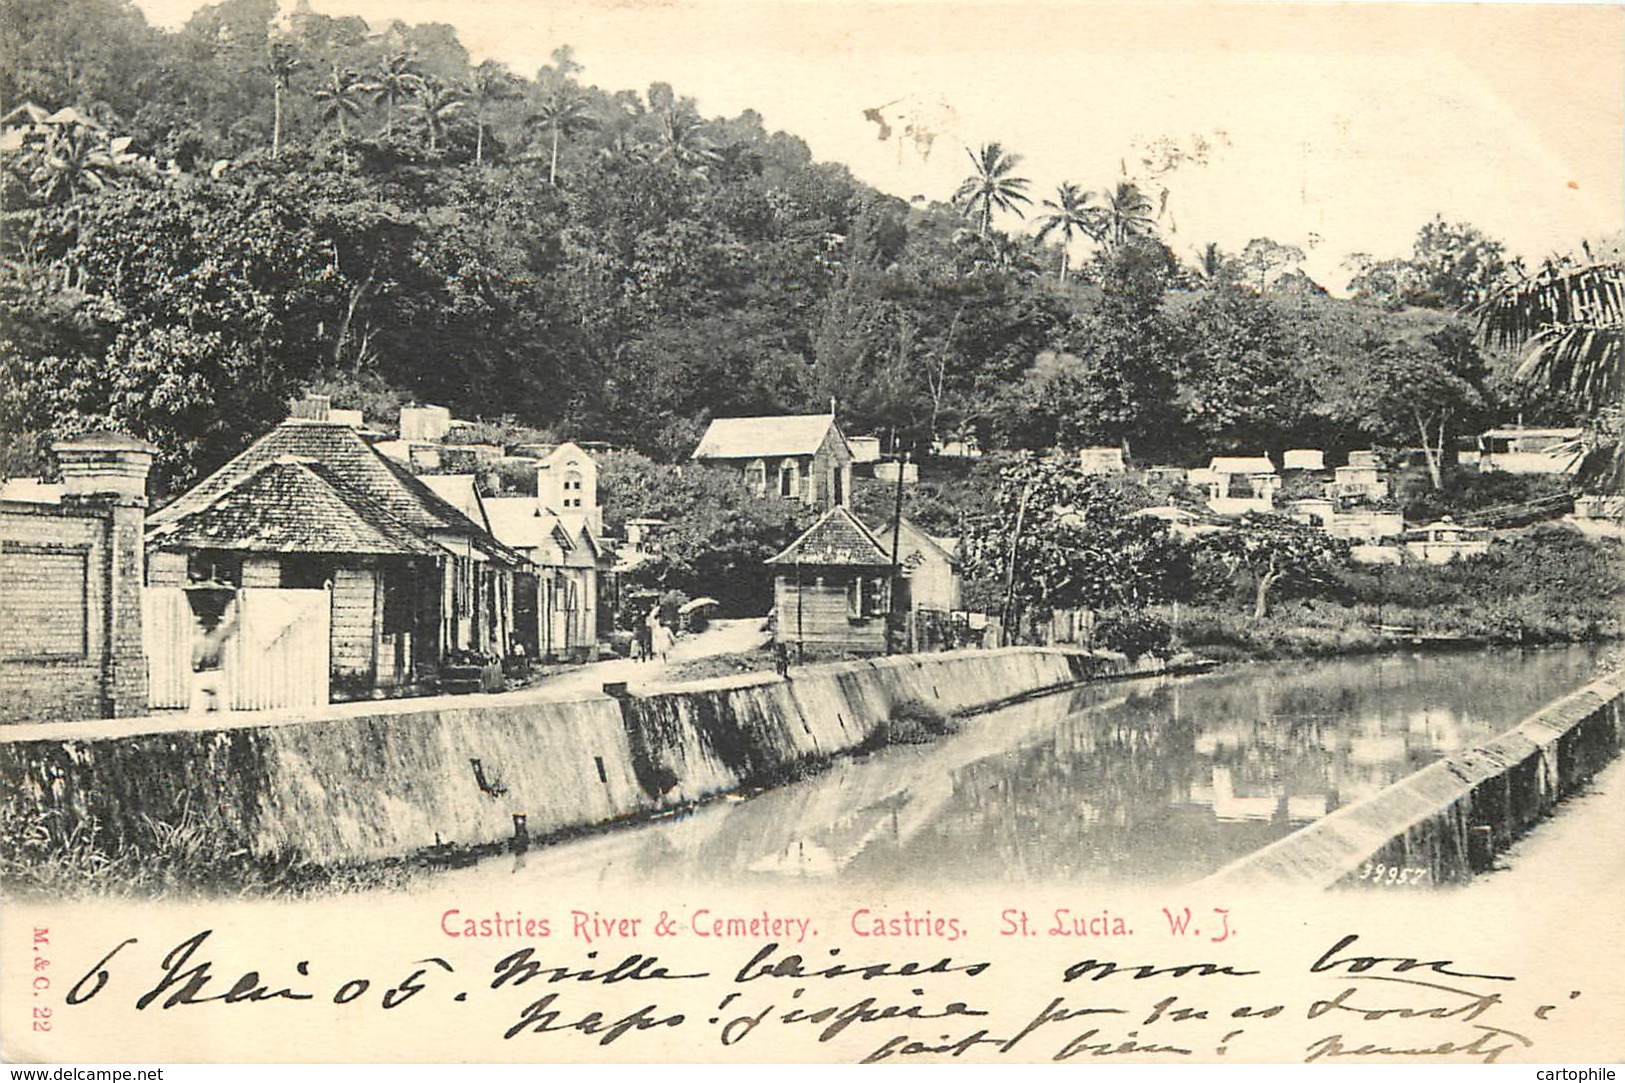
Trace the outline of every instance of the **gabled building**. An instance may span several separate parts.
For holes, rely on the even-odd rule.
[[[818,510],[848,504],[851,491],[854,455],[832,414],[713,419],[691,457],[703,465],[737,471],[758,495],[797,499]]]
[[[1212,459],[1208,468],[1199,477],[1194,470],[1190,479],[1193,484],[1202,483],[1207,489],[1207,504],[1210,509],[1221,514],[1270,513],[1274,510],[1275,496],[1281,486],[1281,479],[1270,459],[1260,456],[1219,456]]]
[[[531,657],[575,661],[596,659],[605,611],[602,601],[604,576],[613,568],[614,554],[601,537],[602,511],[597,498],[598,465],[580,446],[567,441],[553,448],[537,467],[537,497],[486,498],[482,504],[497,538],[525,556],[528,564],[515,578],[516,637]]]
[[[888,620],[893,608],[893,582],[896,570],[887,547],[844,506],[832,507],[788,547],[767,562],[775,571],[776,641],[786,644],[858,651],[885,652],[887,645]]]
[[[201,582],[233,587],[327,588],[332,593],[330,670],[336,686],[362,693],[410,685],[437,676],[440,665],[457,655],[501,656],[508,650],[513,629],[513,579],[524,558],[501,542],[483,525],[433,491],[404,466],[377,453],[352,425],[328,420],[289,419],[172,503],[149,516],[146,529],[147,585],[181,587]]]
[[[925,611],[947,614],[962,608],[962,582],[957,554],[957,539],[933,536],[908,519],[903,517],[897,524],[897,557],[896,608],[900,611],[918,612]],[[890,554],[892,524],[886,522],[872,532]]]

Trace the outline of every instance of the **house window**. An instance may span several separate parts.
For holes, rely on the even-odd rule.
[[[868,587],[864,599],[864,611],[866,616],[875,617],[882,617],[886,615],[888,606],[888,596],[886,578],[877,576],[868,581]]]
[[[563,486],[564,490],[563,507],[568,508],[581,508],[583,501],[583,480],[580,472],[572,470],[566,474]]]
[[[798,497],[800,493],[800,479],[798,465],[794,459],[787,459],[782,461],[779,467],[779,496],[786,498]]]
[[[746,481],[749,488],[758,496],[765,496],[767,483],[765,462],[759,458],[749,463],[746,469]]]
[[[864,581],[862,577],[854,577],[849,583],[847,589],[847,615],[849,619],[860,619],[864,614]]]
[[[224,553],[216,551],[199,551],[188,554],[188,577],[191,582],[208,582],[241,586],[244,558],[242,553]]]
[[[831,478],[832,503],[836,505],[844,505],[846,501],[843,470],[839,467],[832,469]]]

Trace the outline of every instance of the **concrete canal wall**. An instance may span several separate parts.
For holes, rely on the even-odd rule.
[[[409,856],[434,846],[473,847],[498,843],[513,836],[515,814],[523,814],[533,838],[645,815],[745,787],[771,784],[862,744],[903,701],[920,700],[948,713],[963,713],[1089,679],[1157,671],[1154,665],[1131,667],[1119,659],[1053,649],[1013,648],[898,657],[806,667],[788,681],[762,674],[647,690],[646,695],[550,700],[533,692],[338,706],[316,717],[264,719],[220,716],[9,727],[0,732],[0,781],[10,813],[61,838],[88,831],[104,849],[148,845],[166,826],[206,832],[257,858],[328,866]]]
[[[1607,764],[1620,751],[1625,710],[1625,674],[1612,674],[1549,705],[1489,743],[1435,762],[1367,799],[1344,808],[1255,853],[1229,864],[1204,882],[1205,886],[1255,890],[1261,887],[1391,886],[1460,883],[1490,868],[1494,855]]]

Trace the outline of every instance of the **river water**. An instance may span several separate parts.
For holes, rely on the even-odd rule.
[[[743,799],[728,798],[687,813],[482,862],[449,876],[538,888],[560,879],[629,888],[651,879],[736,886],[829,882],[870,888],[949,881],[1141,885],[1192,880],[1383,787],[1440,757],[1482,742],[1596,676],[1597,648],[1380,655],[1324,661],[1248,665],[1200,676],[1091,685],[965,720],[959,733],[927,746],[904,746],[838,762],[814,778]]]

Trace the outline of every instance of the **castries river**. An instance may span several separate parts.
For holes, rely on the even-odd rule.
[[[448,881],[540,887],[561,880],[630,888],[648,880],[726,883],[735,887],[821,880],[870,887],[951,881],[1085,884],[1182,882],[1200,877],[1440,758],[1488,739],[1597,676],[1598,649],[1576,648],[1384,655],[1325,661],[1245,665],[1206,675],[1094,685],[963,720],[961,732],[926,746],[904,746],[837,762],[817,777],[742,799],[728,798],[682,814],[499,858],[448,875]]]

